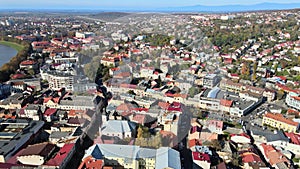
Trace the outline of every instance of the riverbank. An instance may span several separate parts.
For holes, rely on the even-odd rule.
[[[23,50],[24,48],[24,46],[13,42],[5,41],[0,41],[0,45],[8,46],[9,47],[13,48],[19,52]]]

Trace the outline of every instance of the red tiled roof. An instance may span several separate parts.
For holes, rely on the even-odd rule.
[[[208,122],[210,126],[212,125],[218,128],[221,128],[222,130],[223,126],[223,121],[213,120],[209,120]]]
[[[292,98],[298,101],[300,101],[300,97],[298,96],[291,96]]]
[[[36,64],[36,61],[32,60],[24,60],[26,61],[22,61],[20,64],[20,65],[24,65],[24,66],[28,65],[32,65]]]
[[[273,114],[275,113],[268,113],[264,115],[264,117],[274,119],[274,120],[282,122],[290,125],[297,126],[300,124],[297,122],[295,122],[289,119],[287,119],[281,114],[277,113]]]
[[[47,109],[44,113],[45,116],[50,116],[54,114],[55,112],[56,114],[57,109],[53,108],[51,108]]]
[[[291,143],[298,145],[300,145],[300,135],[295,133],[287,133],[286,131],[285,135],[291,140]]]
[[[60,166],[65,159],[68,155],[70,151],[74,146],[76,144],[72,143],[70,144],[65,144],[59,151],[55,156],[55,157],[49,160],[46,164],[46,165],[53,166]]]
[[[144,123],[146,120],[146,115],[142,114],[136,114],[133,118],[133,120],[131,120],[140,124],[144,124]]]
[[[84,110],[73,110],[73,109],[69,111],[68,116],[71,117],[80,116],[84,114]]]
[[[47,157],[49,154],[50,153],[54,150],[56,146],[53,144],[45,142],[46,143],[43,143],[31,145],[24,149],[21,154],[18,155],[21,156],[25,156],[38,155],[43,157]]]
[[[267,159],[269,159],[269,163],[273,166],[274,165],[282,162],[285,163],[290,164],[289,160],[279,151],[276,149],[271,145],[267,145],[264,143],[262,144],[261,145],[264,151],[264,153]]]
[[[242,159],[243,163],[258,162],[262,162],[262,159],[256,154],[252,152],[247,152],[242,154]]]
[[[125,103],[123,103],[117,107],[116,110],[117,111],[124,112],[128,112],[132,111],[135,107],[133,105]]]
[[[202,161],[206,161],[210,163],[210,158],[208,154],[201,153],[199,152],[192,152],[192,153],[193,160]]]
[[[115,75],[114,77],[124,78],[125,77],[130,77],[131,75],[131,73],[129,72],[122,72],[120,73]]]
[[[222,106],[231,107],[231,106],[233,102],[232,100],[221,99],[220,102],[220,103]]]
[[[201,141],[197,139],[191,139],[193,140],[189,140],[189,147],[193,147],[197,145],[200,145],[198,146],[202,145]]]
[[[18,73],[20,74],[15,74],[10,78],[15,79],[20,79],[25,77],[25,75],[23,74]]]
[[[160,107],[163,109],[167,109],[169,107],[170,103],[164,102],[159,102],[158,105]]]

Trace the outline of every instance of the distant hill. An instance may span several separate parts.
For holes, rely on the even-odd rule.
[[[259,3],[261,4],[249,5],[235,5],[215,6],[202,6],[204,5],[190,6],[181,7],[165,8],[161,10],[166,11],[172,12],[170,11],[179,12],[235,12],[252,11],[271,10],[278,10],[295,9],[300,8],[300,3],[291,3],[287,4],[273,3]]]
[[[90,13],[89,17],[97,19],[100,19],[106,21],[111,21],[119,18],[124,17],[128,15],[130,15],[130,13],[120,12],[101,12],[103,13],[91,14]]]

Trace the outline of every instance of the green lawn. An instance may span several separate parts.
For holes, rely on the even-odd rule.
[[[22,45],[12,42],[6,41],[0,41],[0,44],[5,46],[9,46],[9,47],[13,48],[19,52],[24,48]]]

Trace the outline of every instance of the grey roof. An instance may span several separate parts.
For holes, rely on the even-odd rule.
[[[22,93],[17,93],[15,94],[10,96],[4,100],[0,102],[0,104],[4,105],[12,103],[13,104],[21,104],[23,102],[24,96]]]
[[[0,154],[4,156],[6,160],[7,159],[10,158],[13,154],[19,150],[27,141],[43,127],[44,123],[43,121],[27,121],[28,125],[24,128],[23,128],[22,132],[20,132],[14,137],[10,140],[6,142],[0,142]],[[23,120],[15,120],[10,124],[12,125],[26,122]]]
[[[220,88],[216,87],[215,87],[208,93],[207,97],[210,98],[215,98],[213,99],[217,98],[218,93],[220,92]]]
[[[284,141],[289,142],[289,138],[285,136],[284,132],[280,130],[281,131],[277,131],[277,133],[272,132],[268,130],[263,130],[262,128],[254,126],[251,126],[250,123],[247,127],[247,131],[248,129],[251,133],[251,134],[260,136],[264,136],[268,142],[277,141]]]
[[[161,169],[169,167],[172,168],[176,169],[180,169],[181,167],[180,160],[180,156],[179,152],[171,148],[167,147],[162,147],[158,149],[154,149],[142,148],[138,146],[130,145],[107,144],[106,144],[96,144],[92,146],[85,152],[84,158],[90,155],[97,159],[103,159],[109,157],[111,157],[124,158],[125,162],[130,162],[134,159],[149,158],[156,158],[156,164],[155,168],[157,169]]]
[[[74,96],[70,98],[73,100],[62,100],[60,101],[60,105],[64,105],[77,106],[81,106],[94,108],[93,97],[83,96]]]
[[[129,121],[121,120],[111,120],[107,121],[103,123],[103,127],[100,129],[104,132],[111,133],[120,133],[131,132],[135,129],[136,125],[135,123]]]
[[[156,164],[155,168],[158,169],[168,168],[169,167],[175,169],[180,169],[181,167],[180,161],[180,157],[179,152],[175,150],[168,147],[162,147],[158,149],[156,153]]]
[[[286,135],[282,132],[284,131],[277,131],[276,135],[275,133],[267,135],[265,135],[265,136],[267,140],[267,142],[278,141],[284,141],[289,142],[289,138],[285,136]]]
[[[94,158],[99,159],[103,159],[103,157],[113,157],[124,158],[129,159],[127,158],[135,159],[137,158],[137,154],[139,150],[139,146],[124,145],[110,144],[95,144],[86,151],[85,156],[92,155]]]
[[[65,132],[55,131],[51,133],[49,137],[49,138],[56,139],[57,138],[58,139],[63,138],[70,135],[70,133],[69,132]]]
[[[39,105],[35,104],[28,104],[26,108],[28,110],[39,110]]]
[[[137,158],[156,158],[156,149],[150,149],[142,148],[138,151]]]

